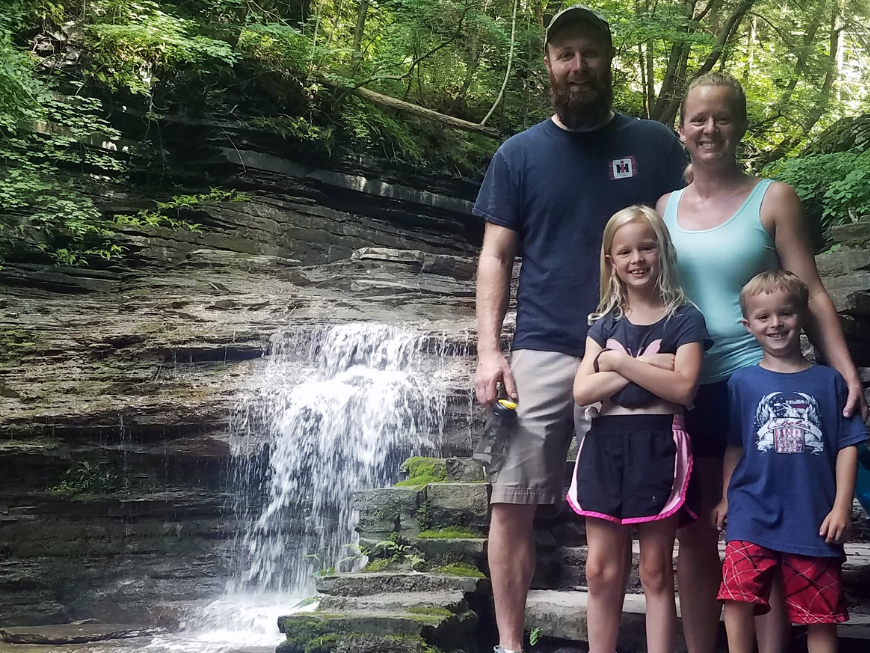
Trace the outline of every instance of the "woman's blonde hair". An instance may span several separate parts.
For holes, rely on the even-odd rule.
[[[720,86],[727,87],[731,92],[731,99],[736,118],[745,124],[748,120],[747,102],[745,92],[739,81],[727,72],[711,71],[693,80],[689,85],[680,103],[680,124],[684,124],[686,103],[687,98],[694,89],[700,87],[713,87]]]
[[[609,259],[609,255],[616,232],[627,224],[646,221],[653,230],[659,250],[660,269],[656,282],[662,300],[666,308],[666,313],[669,317],[681,306],[688,302],[679,282],[677,268],[677,255],[665,223],[655,210],[645,205],[636,205],[625,208],[613,215],[606,225],[603,234],[600,261],[600,300],[596,311],[588,316],[589,324],[613,311],[616,318],[622,318],[628,300],[626,288],[616,273]]]

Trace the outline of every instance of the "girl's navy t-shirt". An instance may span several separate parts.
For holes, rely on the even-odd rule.
[[[687,304],[680,307],[671,315],[649,325],[635,325],[625,317],[616,318],[612,312],[599,319],[590,327],[587,335],[604,349],[622,351],[635,358],[648,354],[664,353],[675,354],[678,348],[685,344],[696,342],[702,343],[705,350],[713,344],[707,331],[704,316],[694,305]],[[637,384],[630,382],[627,386],[610,397],[611,401],[626,408],[640,408],[656,401],[658,396]]]

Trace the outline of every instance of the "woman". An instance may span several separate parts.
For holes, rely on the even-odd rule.
[[[828,362],[844,376],[850,389],[846,412],[860,411],[866,420],[867,411],[860,380],[846,347],[834,307],[816,270],[806,219],[799,200],[791,186],[744,174],[736,159],[736,149],[747,128],[746,98],[740,83],[725,73],[713,72],[693,81],[682,103],[679,132],[692,160],[689,186],[664,196],[656,204],[670,231],[679,256],[678,265],[686,294],[703,311],[714,345],[705,355],[700,387],[693,406],[686,416],[702,497],[702,514],[697,524],[681,530],[678,574],[684,632],[689,653],[711,653],[714,649],[720,606],[715,598],[722,575],[718,551],[718,534],[708,515],[721,496],[721,469],[728,418],[727,378],[737,369],[759,362],[761,349],[740,323],[739,291],[750,278],[764,270],[781,267],[797,274],[810,289],[810,322],[806,331]],[[778,608],[759,621],[759,642],[761,653],[781,653],[788,631],[781,597]]]

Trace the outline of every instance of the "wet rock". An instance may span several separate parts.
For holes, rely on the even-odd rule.
[[[489,587],[489,580],[481,578],[433,573],[422,573],[410,572],[406,573],[384,572],[382,573],[356,573],[324,576],[315,579],[315,586],[318,592],[324,594],[342,596],[359,596],[403,592],[431,592],[458,591],[469,594],[486,592]]]
[[[153,635],[162,632],[158,629],[133,626],[90,623],[77,623],[71,624],[37,627],[9,627],[0,629],[0,640],[12,644],[38,644],[57,645],[76,644],[117,639],[126,639]]]
[[[400,532],[404,535],[412,535],[419,532],[418,512],[421,504],[421,492],[412,488],[390,488],[386,489],[363,490],[356,493],[354,499],[354,508],[360,512],[357,530],[364,533],[369,537],[378,534],[384,534],[383,539],[388,539],[391,533]]]
[[[475,529],[479,532],[485,532],[489,522],[489,486],[484,483],[430,483],[426,488],[426,503],[430,528],[439,528],[449,526],[457,526]]]

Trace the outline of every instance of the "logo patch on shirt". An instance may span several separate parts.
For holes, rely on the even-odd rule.
[[[619,179],[630,178],[637,175],[637,162],[634,156],[622,158],[610,161],[610,178],[614,180]]]

